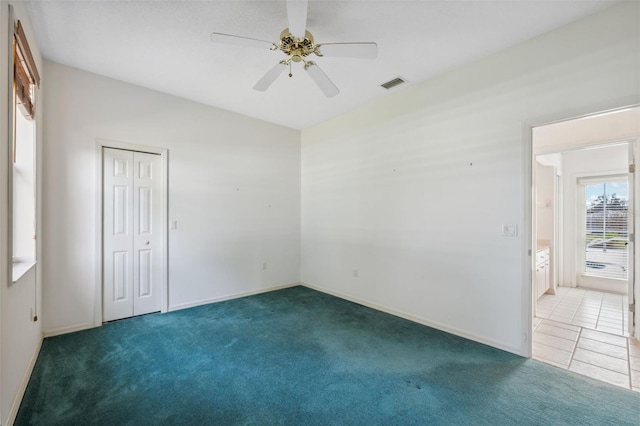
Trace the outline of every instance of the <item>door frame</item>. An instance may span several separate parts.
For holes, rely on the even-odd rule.
[[[523,327],[523,356],[532,358],[532,328],[535,299],[533,293],[533,274],[535,270],[535,236],[533,206],[534,208],[534,171],[533,164],[536,154],[533,149],[533,129],[536,127],[604,114],[610,112],[616,112],[632,108],[640,107],[636,100],[627,99],[612,103],[606,103],[572,111],[567,111],[530,119],[522,122],[522,200],[522,257],[521,268],[522,296],[521,315]],[[634,337],[640,341],[640,310],[637,306],[640,302],[640,283],[635,282],[634,287],[634,296],[636,305]],[[635,214],[640,215],[639,199],[640,189],[640,183],[634,186],[636,198]],[[634,270],[640,270],[640,250],[634,250]],[[640,150],[640,140],[634,140],[636,148]],[[640,159],[637,151],[634,159]],[[624,139],[630,142],[632,139]],[[634,280],[637,278],[634,273]]]
[[[96,179],[95,183],[96,193],[96,265],[94,319],[94,326],[98,327],[103,324],[103,210],[103,148],[110,148],[157,154],[161,156],[162,177],[161,182],[161,250],[162,266],[160,308],[162,313],[168,312],[168,189],[168,149],[150,146],[103,139],[96,139]]]

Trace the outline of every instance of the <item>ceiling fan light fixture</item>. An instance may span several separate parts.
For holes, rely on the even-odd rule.
[[[284,53],[288,59],[279,62],[262,77],[253,88],[259,91],[266,91],[285,68],[289,66],[289,77],[292,77],[291,62],[304,63],[304,69],[327,97],[338,95],[339,91],[335,85],[323,71],[313,62],[308,60],[309,55],[314,54],[319,57],[325,56],[370,59],[375,59],[377,55],[377,44],[373,42],[349,42],[316,44],[313,36],[306,28],[308,0],[286,0],[288,21],[289,26],[280,33],[280,39],[278,43],[246,37],[214,32],[210,35],[213,42],[252,47],[267,48],[273,51],[278,50]],[[322,45],[322,52],[319,50]]]
[[[315,51],[316,47],[312,34],[308,31],[305,32],[305,36],[302,38],[297,38],[290,33],[288,29],[286,29],[281,32],[280,41],[278,48],[280,50],[286,55],[290,57],[299,56],[300,58],[308,56]],[[294,60],[295,62],[299,62],[299,60]]]

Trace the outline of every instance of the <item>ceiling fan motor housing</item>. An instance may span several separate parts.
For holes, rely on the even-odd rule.
[[[301,62],[302,58],[314,53],[317,47],[314,43],[313,35],[309,31],[305,31],[305,38],[297,38],[290,33],[288,28],[282,31],[280,38],[280,45],[277,47],[295,62]]]

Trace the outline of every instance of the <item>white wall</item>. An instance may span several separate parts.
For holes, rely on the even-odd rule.
[[[554,233],[554,218],[555,190],[554,192],[556,173],[554,166],[545,166],[536,162],[535,178],[536,224],[536,238],[539,240],[545,240],[552,244]]]
[[[46,135],[44,173],[44,332],[52,334],[93,325],[96,278],[96,230],[98,226],[96,207],[96,138],[169,149],[169,220],[176,220],[178,227],[169,233],[169,308],[174,309],[232,296],[299,282],[300,258],[300,132],[49,62],[44,62],[48,85],[45,92],[45,130]],[[266,260],[267,270],[261,268]]]
[[[560,152],[550,154],[536,155],[535,160],[539,163],[544,166],[554,167],[558,176],[562,176],[562,158]],[[534,128],[532,132],[533,139],[532,140],[532,144],[535,150],[536,143],[535,132],[536,128]]]
[[[640,101],[640,39],[637,2],[627,2],[585,19],[386,98],[302,132],[302,280],[315,287],[391,311],[440,328],[522,354],[527,354],[530,316],[530,285],[523,270],[531,265],[522,231],[517,238],[501,236],[502,224],[519,224],[522,230],[529,194],[525,186],[529,163],[527,126]],[[353,268],[359,268],[359,277],[353,278]]]
[[[40,265],[28,272],[17,283],[12,283],[9,253],[9,248],[12,244],[8,237],[9,220],[11,216],[8,203],[2,202],[0,206],[0,289],[0,423],[9,425],[16,414],[42,339],[42,321],[33,322],[33,314],[40,311],[41,275]],[[8,59],[11,52],[9,45],[13,32],[13,27],[9,25],[8,4],[13,4],[15,17],[21,21],[30,45],[37,66],[42,77],[42,63],[28,17],[22,3],[0,1],[0,69],[8,70]],[[8,171],[12,160],[8,157],[11,125],[8,120],[10,87],[12,83],[12,73],[3,73],[3,79],[0,83],[0,116],[2,120],[0,136],[0,199],[8,200]],[[39,156],[42,151],[41,127],[43,115],[41,90],[36,92],[36,149]],[[41,177],[36,170],[37,191],[36,196],[37,213],[36,218],[36,229],[40,229],[41,219],[40,202],[40,185]],[[41,260],[41,245],[39,239],[36,243],[36,258]]]
[[[550,259],[549,274],[551,282],[550,287],[554,292],[557,283],[556,274],[556,259],[555,254],[557,249],[554,238],[554,225],[556,214],[556,203],[555,198],[557,172],[554,166],[545,166],[536,161],[534,174],[535,184],[534,188],[535,194],[535,216],[534,239],[536,250],[543,248],[543,246],[548,246],[550,251]]]
[[[580,177],[608,174],[624,174],[628,167],[628,157],[629,147],[625,144],[608,147],[562,152],[562,160],[564,173],[562,178],[563,192],[563,221],[565,225],[562,230],[564,243],[563,248],[562,259],[564,266],[560,285],[573,287],[577,285],[578,266],[577,262],[578,230],[578,203],[584,203],[584,200],[578,200],[577,181]],[[626,292],[626,282],[621,289]]]
[[[619,141],[623,141],[637,137],[640,133],[640,107],[626,109],[572,120],[538,126],[533,129],[533,148],[535,153],[553,152],[559,152],[560,150]]]
[[[3,299],[2,336],[3,347],[2,362],[2,425],[11,423],[8,419],[13,419],[17,413],[32,370],[35,364],[42,340],[42,321],[32,321],[35,305],[36,278],[37,268],[30,268],[21,278],[6,289]]]

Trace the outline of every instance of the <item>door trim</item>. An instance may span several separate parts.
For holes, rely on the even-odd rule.
[[[161,164],[163,177],[161,181],[161,221],[162,225],[161,248],[162,252],[161,256],[163,260],[161,282],[161,297],[160,306],[162,314],[168,312],[168,225],[168,149],[157,147],[103,139],[96,139],[96,178],[95,182],[96,194],[96,220],[95,224],[96,240],[96,265],[94,319],[94,326],[99,327],[103,322],[103,244],[102,233],[103,223],[103,205],[102,201],[103,191],[102,175],[103,171],[103,148],[110,148],[157,154],[161,156]]]

